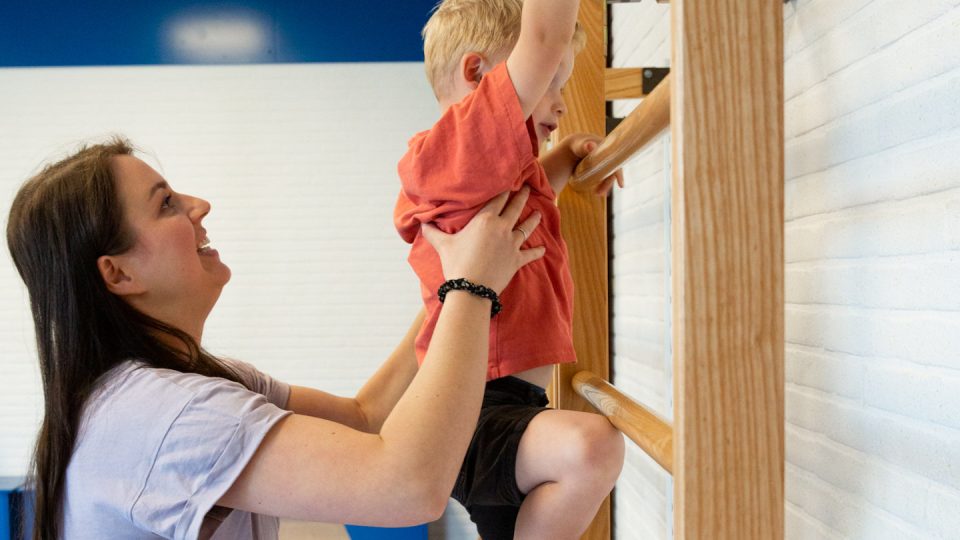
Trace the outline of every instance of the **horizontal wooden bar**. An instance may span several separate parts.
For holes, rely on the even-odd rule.
[[[670,122],[670,87],[671,78],[669,74],[620,124],[615,130],[608,135],[594,151],[580,162],[570,183],[575,190],[583,192],[591,192],[606,178],[668,126]]]
[[[643,88],[643,68],[606,68],[604,75],[604,92],[606,100],[639,98],[644,97]]]
[[[609,419],[611,423],[635,443],[668,472],[673,472],[673,427],[654,413],[623,394],[607,381],[588,371],[580,371],[574,377],[572,383],[575,390]]]

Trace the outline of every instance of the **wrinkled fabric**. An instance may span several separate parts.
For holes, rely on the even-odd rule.
[[[427,315],[415,341],[417,358],[422,364],[440,312],[437,290],[445,282],[439,256],[419,232],[422,223],[432,223],[447,233],[458,232],[492,198],[505,191],[518,192],[525,184],[531,188],[530,196],[521,216],[521,222],[536,210],[542,214],[541,223],[525,242],[524,247],[546,246],[545,257],[521,268],[500,296],[504,309],[491,320],[489,358],[487,379],[491,380],[544,365],[576,361],[572,333],[573,291],[567,248],[560,231],[560,214],[555,202],[556,196],[537,157],[537,138],[530,120],[525,118],[506,66],[503,62],[485,75],[477,88],[459,103],[450,107],[430,130],[415,135],[408,143],[408,151],[398,165],[401,187],[394,213],[395,226],[403,239],[412,245],[408,260],[421,282],[421,291]]]
[[[232,539],[277,539],[279,522],[276,518],[214,506],[235,481],[270,429],[291,412],[283,410],[291,389],[242,362],[228,362],[252,390],[224,379],[149,367],[138,361],[128,361],[109,372],[85,405],[78,439],[66,475],[63,533],[66,540],[114,538],[121,539],[193,538]]]

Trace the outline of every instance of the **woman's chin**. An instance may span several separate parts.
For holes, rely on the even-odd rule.
[[[232,272],[230,268],[226,264],[220,263],[221,269],[221,274],[222,280],[221,287],[225,286],[230,280],[232,276]]]

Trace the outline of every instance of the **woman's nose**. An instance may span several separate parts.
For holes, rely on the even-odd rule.
[[[199,222],[210,212],[211,206],[209,202],[203,199],[195,197],[190,197],[189,210],[189,216],[192,221]]]

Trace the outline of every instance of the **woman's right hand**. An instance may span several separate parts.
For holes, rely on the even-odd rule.
[[[487,203],[462,230],[454,234],[446,234],[431,224],[422,224],[422,234],[439,254],[445,279],[464,278],[474,283],[486,286],[499,294],[507,285],[519,268],[542,257],[546,247],[540,246],[521,250],[520,247],[540,223],[541,216],[539,212],[533,212],[521,225],[517,222],[529,196],[530,187],[524,187],[508,201],[510,192],[504,192]]]

